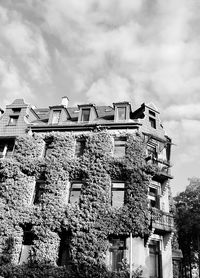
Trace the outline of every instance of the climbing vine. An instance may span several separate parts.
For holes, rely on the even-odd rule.
[[[4,277],[108,277],[128,277],[125,275],[108,272],[104,263],[106,251],[108,247],[108,239],[110,235],[118,235],[127,236],[131,231],[135,237],[143,237],[149,233],[149,222],[147,204],[147,196],[149,181],[155,170],[145,163],[145,144],[139,135],[121,134],[127,137],[126,146],[126,157],[113,157],[113,138],[106,130],[79,135],[81,139],[86,141],[85,148],[82,156],[75,156],[75,145],[77,138],[74,133],[54,132],[37,135],[20,137],[16,139],[14,155],[11,159],[0,160],[0,248],[2,255],[0,261],[0,274]],[[23,235],[23,229],[27,224],[31,225],[34,236],[34,243],[31,250],[31,259],[28,264],[18,265]],[[58,260],[60,239],[61,233],[70,231],[71,236],[70,247],[71,261],[70,268],[56,266]],[[126,182],[125,205],[120,208],[111,207],[111,180]],[[69,189],[70,183],[75,179],[83,182],[79,204],[68,204]],[[44,180],[44,185],[42,197],[39,204],[33,206],[32,197],[36,180]],[[45,154],[44,147],[46,143],[51,150]]]

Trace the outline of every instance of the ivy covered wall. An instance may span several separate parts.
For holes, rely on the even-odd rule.
[[[4,277],[111,277],[111,272],[107,271],[105,265],[105,257],[108,246],[108,239],[110,235],[121,235],[128,236],[131,231],[134,237],[143,237],[149,233],[149,226],[147,196],[149,181],[154,172],[150,165],[145,164],[145,144],[139,135],[122,134],[127,137],[126,146],[126,156],[122,158],[113,157],[113,137],[106,131],[97,131],[78,136],[87,141],[83,155],[79,157],[75,157],[75,145],[77,138],[74,133],[54,132],[38,135],[19,137],[16,140],[13,158],[0,160],[0,251],[2,255],[0,259],[0,274]],[[18,265],[23,235],[23,227],[31,225],[31,230],[34,234],[34,243],[31,248],[31,259],[28,265]],[[111,181],[125,181],[125,205],[120,208],[111,207]],[[70,267],[57,267],[61,237],[65,232],[70,233]],[[81,190],[80,203],[72,205],[68,203],[70,184],[74,180],[84,182]],[[33,205],[32,201],[36,180],[44,180],[44,188],[40,204]],[[48,142],[51,151],[44,158],[44,142]]]

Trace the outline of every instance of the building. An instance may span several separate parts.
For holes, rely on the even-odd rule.
[[[133,265],[133,271],[141,266],[143,272],[141,277],[158,277],[167,278],[172,277],[172,252],[171,241],[174,231],[170,186],[169,182],[171,178],[170,169],[171,139],[166,135],[160,120],[159,112],[153,104],[143,104],[137,109],[133,109],[129,102],[117,102],[110,106],[97,106],[93,104],[83,104],[76,107],[68,107],[68,97],[63,97],[61,104],[42,109],[36,108],[25,103],[23,99],[17,99],[11,104],[7,106],[0,119],[0,159],[1,196],[0,200],[1,218],[0,231],[1,235],[0,244],[1,264],[10,268],[14,266],[15,271],[25,265],[50,265],[55,267],[54,275],[64,269],[70,273],[70,265],[89,266],[100,265],[109,271],[120,271],[122,266]]]

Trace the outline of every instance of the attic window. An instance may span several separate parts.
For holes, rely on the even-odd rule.
[[[154,112],[150,110],[149,111],[149,115],[154,116],[152,117],[156,117],[156,116],[155,112]]]
[[[22,108],[12,108],[12,112],[15,113],[20,113],[21,109]]]
[[[149,117],[149,121],[152,128],[156,129],[156,119],[151,117]]]
[[[86,108],[82,109],[81,121],[84,122],[88,122],[90,118],[90,109],[89,108]]]
[[[53,110],[52,123],[53,124],[58,124],[59,122],[60,117],[61,113],[61,110]]]
[[[121,121],[126,120],[127,107],[117,107],[117,120]]]
[[[17,123],[19,116],[10,116],[9,122],[8,125],[12,125],[13,126],[17,125]]]

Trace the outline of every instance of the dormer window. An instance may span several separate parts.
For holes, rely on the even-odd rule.
[[[84,122],[88,122],[90,118],[90,108],[85,108],[83,109],[82,110],[81,121]]]
[[[126,119],[126,112],[127,108],[125,107],[117,107],[117,117],[119,121],[127,120]]]
[[[53,110],[52,120],[52,124],[58,124],[59,122],[60,117],[61,113],[61,110]]]
[[[21,109],[22,108],[12,108],[12,112],[16,114],[20,113]]]
[[[129,102],[120,102],[118,103],[113,103],[114,108],[115,112],[114,119],[115,122],[118,122],[122,121],[120,122],[126,121],[130,119],[131,106]]]
[[[149,111],[149,122],[151,127],[155,129],[156,129],[156,113],[154,111],[150,110]]]
[[[17,125],[17,123],[19,116],[10,116],[9,122],[8,125],[12,125],[13,126]]]
[[[78,122],[82,122],[86,123],[94,121],[97,117],[98,116],[97,113],[96,108],[94,104],[84,104],[82,105],[78,105],[79,111],[79,113]]]

